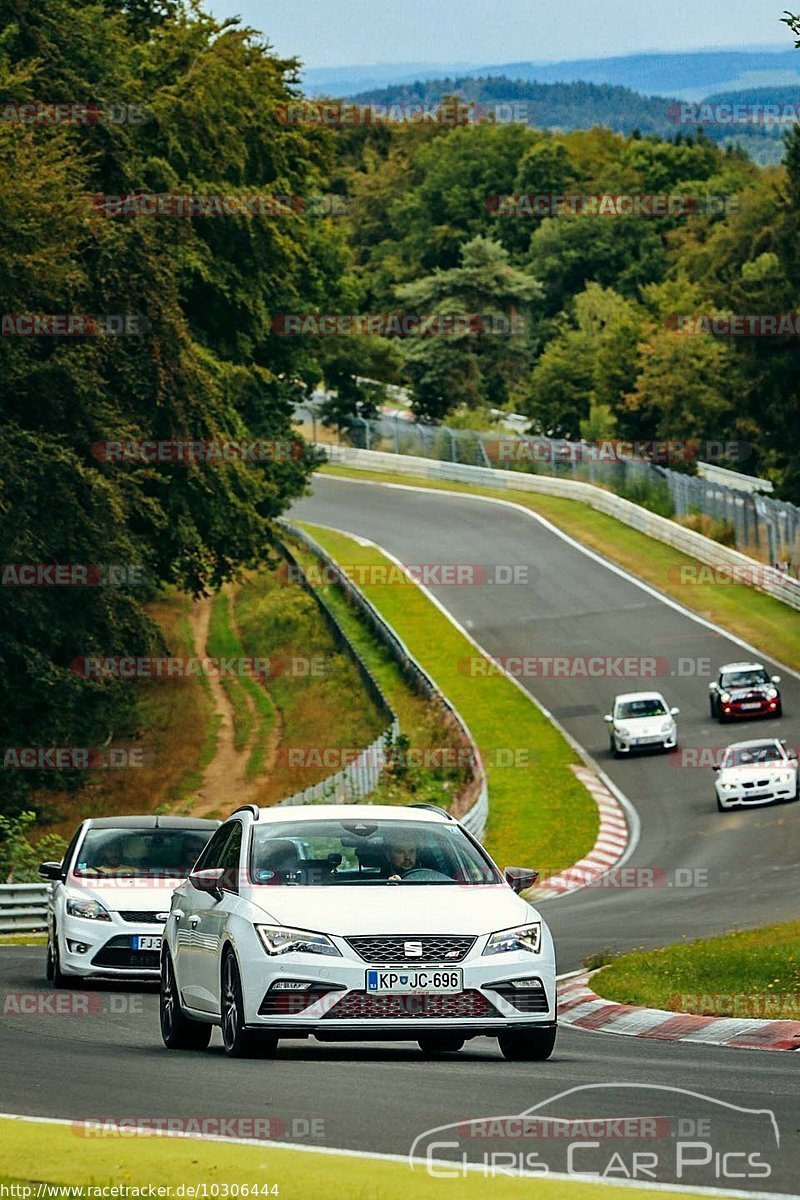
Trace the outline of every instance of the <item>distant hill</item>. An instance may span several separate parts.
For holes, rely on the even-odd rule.
[[[565,83],[581,81],[605,85],[626,87],[646,95],[666,95],[689,100],[701,99],[713,92],[800,85],[800,52],[779,46],[697,51],[686,53],[648,53],[605,58],[570,60],[551,63],[528,61],[500,64],[428,63],[390,63],[336,68],[310,69],[303,72],[304,88],[309,95],[349,96],[364,90],[447,76],[499,76],[539,83]]]
[[[482,77],[462,76],[454,78],[420,80],[387,88],[366,90],[348,98],[358,103],[373,104],[435,103],[447,95],[457,95],[488,107],[503,102],[520,102],[528,124],[541,128],[566,130],[585,129],[599,124],[623,135],[635,131],[670,138],[681,130],[675,119],[678,101],[664,96],[645,96],[623,86],[585,82],[547,84],[494,76]],[[739,143],[755,161],[765,165],[781,161],[784,141],[778,127],[731,127],[711,124],[705,127],[708,136],[723,145]],[[719,93],[713,103],[787,103],[800,101],[800,90],[783,88]],[[684,132],[693,133],[696,126],[683,127]]]

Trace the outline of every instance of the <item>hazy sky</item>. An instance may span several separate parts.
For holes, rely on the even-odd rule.
[[[431,0],[292,0],[278,4],[273,0],[205,0],[216,16],[242,15],[246,22],[264,32],[280,55],[299,56],[310,67],[405,61],[459,61],[481,63],[597,57],[645,50],[670,50],[762,44],[793,44],[789,30],[779,22],[785,8],[800,10],[798,0],[709,0]]]

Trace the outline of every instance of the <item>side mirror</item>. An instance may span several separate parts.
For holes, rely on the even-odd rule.
[[[670,714],[673,716],[676,716],[680,714],[680,708],[676,707],[672,707],[670,710]]]
[[[39,869],[39,875],[46,879],[55,881],[62,878],[62,863],[58,862],[48,861],[40,864]]]
[[[787,753],[788,760],[798,761],[798,756],[797,751],[793,750],[789,750]]]
[[[777,675],[771,677],[771,682],[776,684],[780,683],[781,679],[781,676]]]
[[[715,691],[717,687],[717,686],[716,682],[712,681],[713,682],[710,682],[708,686],[710,691]]]
[[[720,764],[717,764],[713,766],[712,770],[715,772],[719,772],[722,768]]]
[[[225,874],[225,869],[220,867],[199,870],[191,872],[188,877],[190,884],[199,891],[212,895],[219,900],[222,896],[221,882]]]
[[[533,886],[539,878],[539,872],[531,869],[519,867],[507,867],[504,872],[505,879],[515,893],[519,893]]]
[[[610,714],[606,714],[603,718],[605,722],[610,723],[614,722],[613,721],[613,716]]]

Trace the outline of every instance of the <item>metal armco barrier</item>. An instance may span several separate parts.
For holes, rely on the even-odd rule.
[[[481,755],[463,718],[437,687],[435,683],[394,630],[359,588],[338,569],[336,562],[313,537],[286,521],[280,520],[276,523],[308,547],[314,554],[335,576],[337,583],[366,620],[374,632],[389,650],[407,680],[413,688],[443,708],[447,720],[456,726],[465,745],[469,748],[473,771],[473,776],[462,795],[454,799],[453,812],[459,820],[474,836],[481,838],[485,831],[489,810],[488,785]]]
[[[796,609],[800,609],[800,581],[754,559],[599,487],[579,481],[437,460],[378,451],[370,451],[336,445],[318,444],[332,462],[366,470],[383,471],[415,477],[438,479],[493,488],[547,494],[580,501],[655,539],[665,543],[708,566],[739,573],[740,579]]]
[[[45,883],[11,884],[0,885],[0,933],[30,932],[44,930],[46,926],[47,903],[50,892],[50,885]]]

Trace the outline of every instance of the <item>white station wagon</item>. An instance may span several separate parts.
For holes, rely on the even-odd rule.
[[[452,816],[433,806],[321,805],[240,808],[218,829],[190,875],[173,896],[162,952],[160,1013],[163,1042],[172,1050],[204,1049],[215,1025],[221,1027],[224,1048],[230,1056],[271,1055],[280,1040],[313,1037],[321,1041],[414,1040],[426,1055],[459,1051],[468,1037],[495,1036],[506,1059],[542,1060],[551,1056],[556,1036],[555,956],[551,934],[538,912],[519,893],[533,885],[538,873],[519,867],[500,872],[482,847]]]

